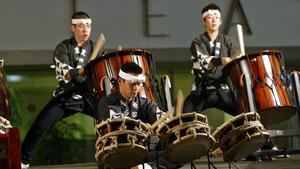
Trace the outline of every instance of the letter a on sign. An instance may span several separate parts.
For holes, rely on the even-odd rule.
[[[239,13],[239,15],[241,19],[239,24],[243,25],[243,26],[245,29],[246,33],[251,35],[252,33],[250,26],[247,19],[246,15],[244,11],[241,3],[240,0],[232,0],[228,14],[225,22],[224,27],[223,33],[226,34],[228,34],[229,29],[231,25],[236,25],[237,23],[232,23],[233,15],[236,9]]]

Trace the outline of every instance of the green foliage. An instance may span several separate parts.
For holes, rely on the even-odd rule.
[[[84,130],[78,125],[74,123],[70,123],[65,121],[61,121],[52,129],[47,133],[44,136],[41,140],[37,150],[34,156],[31,164],[34,165],[60,164],[72,163],[89,162],[94,162],[95,149],[94,146],[95,142],[94,138],[88,137],[85,134]]]
[[[12,125],[12,126],[17,128],[21,126],[22,122],[22,118],[20,113],[21,111],[21,107],[18,101],[17,101],[20,96],[19,92],[17,88],[12,88],[14,87],[9,86],[9,90],[11,105],[11,114],[10,121]]]

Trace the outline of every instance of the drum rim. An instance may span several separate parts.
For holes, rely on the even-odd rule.
[[[156,131],[156,133],[160,133],[164,128],[167,128],[167,131],[175,127],[177,126],[175,126],[170,128],[169,125],[172,122],[176,120],[180,120],[182,118],[191,117],[189,116],[193,117],[196,116],[196,117],[200,116],[203,120],[205,120],[206,123],[205,123],[201,121],[198,122],[200,122],[208,125],[208,120],[206,115],[194,112],[190,112],[192,113],[188,113],[180,114],[170,119],[163,123],[163,125],[159,127]],[[187,122],[183,123],[183,124],[191,122],[192,122],[194,121],[191,121]],[[195,118],[192,119],[195,120]],[[180,125],[182,124],[177,124]],[[166,134],[165,132],[164,134]],[[169,127],[166,127],[167,126]]]
[[[144,125],[146,129],[147,127],[147,125],[145,123],[138,119],[128,118],[111,118],[113,119],[108,119],[104,121],[103,121],[96,125],[96,127],[97,129],[102,127],[103,126],[107,125],[109,123],[114,123],[126,121],[127,123],[127,121],[130,122],[134,122],[136,124],[141,124],[144,128]]]
[[[135,119],[131,118],[114,118],[112,119],[108,119],[97,124],[96,125],[94,130],[94,134],[96,135],[100,134],[98,130],[101,129],[106,126],[108,129],[110,125],[111,126],[112,123],[125,122],[125,123],[132,122],[133,122],[134,125],[141,125],[141,128],[140,129],[146,132],[147,130],[148,132],[148,129],[146,123],[145,123],[140,120]],[[107,134],[112,132],[114,131],[108,131],[108,133],[106,133],[102,136],[100,137],[102,137]]]
[[[246,58],[247,57],[251,58],[256,57],[263,53],[274,53],[280,56],[281,58],[281,52],[278,50],[262,50],[260,51],[252,52],[252,53],[244,55],[240,57],[235,59],[224,66],[223,71],[224,73],[225,71],[225,74],[230,71],[230,70],[235,64],[240,62]]]
[[[240,142],[235,143],[235,146],[234,147],[230,147],[230,148],[223,152],[224,153],[223,156],[224,161],[230,161],[229,159],[231,158],[225,158],[229,156],[230,156],[230,155],[234,149],[234,148],[238,147],[248,141],[249,141],[248,139],[244,139],[242,140],[238,141]],[[250,136],[252,140],[253,139],[258,139],[262,140],[265,139],[264,143],[270,136],[268,133],[269,132],[263,132],[261,133],[256,133]],[[235,161],[239,160],[241,159],[235,159]]]
[[[240,113],[239,115],[235,116],[224,122],[221,126],[217,127],[215,131],[214,131],[212,135],[216,138],[216,137],[220,135],[220,134],[225,128],[226,127],[230,124],[234,123],[233,122],[238,120],[246,116],[248,117],[249,116],[253,116],[258,117],[258,119],[253,121],[260,121],[260,117],[259,113],[255,112],[247,112],[245,113]]]
[[[98,57],[90,62],[90,64],[93,64],[98,62],[102,60],[109,59],[107,58],[115,57],[119,55],[120,56],[125,56],[120,54],[126,53],[130,54],[131,53],[143,53],[147,55],[147,56],[151,56],[152,58],[152,53],[149,51],[144,49],[140,49],[130,48],[129,49],[125,49],[112,51],[105,54],[101,55],[101,57]],[[141,54],[140,56],[142,56]]]

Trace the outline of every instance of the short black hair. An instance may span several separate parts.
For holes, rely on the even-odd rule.
[[[210,4],[206,6],[202,9],[202,14],[207,11],[210,10],[219,10],[221,13],[221,10],[219,6],[215,4],[211,3],[213,4]]]
[[[73,19],[87,19],[91,17],[86,13],[82,11],[80,11],[73,13],[72,18]]]
[[[121,70],[126,73],[140,74],[144,71],[143,70],[137,63],[133,62],[128,62],[124,63],[121,67]]]

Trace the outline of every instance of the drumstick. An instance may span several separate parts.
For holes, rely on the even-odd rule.
[[[243,36],[242,26],[239,24],[237,24],[237,30],[240,47],[241,55],[242,56],[246,55],[245,54],[245,50]]]
[[[176,116],[177,116],[181,114],[182,114],[183,107],[184,97],[182,91],[179,89],[177,93],[177,97],[176,110]]]
[[[167,118],[171,115],[170,114],[174,112],[174,108],[173,107],[169,109],[166,113],[167,114],[165,114],[154,123],[152,124],[150,128],[152,129],[150,130],[153,130],[162,122]]]
[[[244,60],[240,62],[243,74],[242,73],[241,78],[242,80],[244,75],[245,77],[245,81],[247,92],[248,100],[250,108],[250,111],[255,111],[255,109],[253,101],[254,96],[253,95],[252,91],[251,82],[250,73],[247,67],[247,65]],[[245,54],[245,50],[243,37],[242,26],[239,24],[237,24],[237,30],[239,39],[241,54],[240,56],[244,56]]]
[[[99,52],[102,48],[103,47],[105,42],[106,42],[106,40],[102,32],[99,36],[97,41],[94,47],[93,51],[91,55],[90,60],[91,61],[95,59]]]

